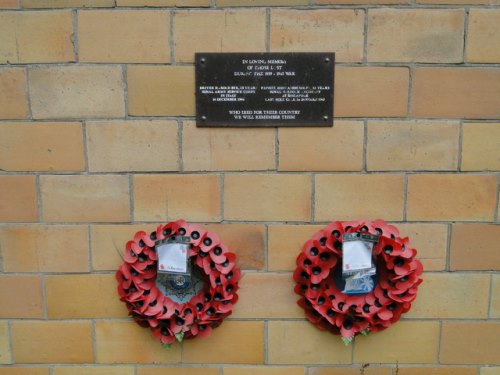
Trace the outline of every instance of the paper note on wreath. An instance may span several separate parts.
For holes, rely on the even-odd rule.
[[[188,250],[189,246],[185,244],[179,243],[167,243],[157,247],[158,263],[158,271],[163,272],[186,273],[187,271]]]

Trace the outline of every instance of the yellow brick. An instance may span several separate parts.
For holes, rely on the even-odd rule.
[[[451,270],[500,270],[500,254],[497,249],[497,244],[500,233],[500,225],[476,224],[454,224],[452,227],[452,233],[450,249],[450,266]]]
[[[260,366],[238,367],[228,367],[224,368],[224,375],[253,375],[257,374],[268,375],[304,375],[305,368],[299,367],[286,367],[282,366],[276,367],[267,366]]]
[[[113,117],[123,117],[125,112],[124,99],[124,86],[121,67],[117,66],[55,66],[51,67],[38,67],[30,69],[30,93],[33,118],[78,118]]]
[[[169,6],[174,7],[210,7],[210,0],[116,0],[116,5],[119,6],[142,7],[165,7]]]
[[[103,274],[87,275],[61,275],[47,276],[45,283],[48,318],[54,319],[102,318],[123,317],[127,317],[128,311],[124,303],[120,301],[116,290],[117,286],[115,275],[111,274],[105,275]]]
[[[331,368],[311,368],[308,375],[357,375],[361,374],[368,375],[391,375],[392,373],[390,367],[373,367],[370,363],[368,367],[363,368],[363,372],[361,372],[361,369],[364,364],[360,364],[354,368],[337,368],[339,367]]]
[[[268,328],[268,351],[270,364],[346,364],[351,363],[352,350],[352,346],[345,346],[337,335],[333,335],[326,331],[321,331],[308,322],[302,321],[270,321]]]
[[[463,126],[462,157],[461,170],[500,170],[500,123],[465,123]]]
[[[85,7],[114,7],[114,0],[23,0],[23,8],[62,8]]]
[[[364,123],[357,121],[335,121],[334,126],[330,128],[279,128],[279,170],[290,171],[360,171],[363,166],[363,153]]]
[[[356,349],[354,355],[354,362],[362,362],[367,363],[371,362],[380,363],[436,363],[439,344],[439,322],[415,322],[401,321],[384,331],[371,334],[366,337],[359,336],[356,340]],[[390,343],[391,350],[387,350],[386,346],[376,344],[382,342]]]
[[[205,340],[198,338],[184,343],[182,359],[183,363],[218,363],[251,364],[264,364],[264,327],[263,322],[255,321],[225,321],[222,325],[214,330],[209,338]]]
[[[106,270],[115,271],[123,262],[122,256],[124,254],[126,242],[132,239],[137,231],[143,230],[147,232],[151,232],[156,229],[156,226],[136,225],[92,225],[90,230],[91,236],[91,243],[92,265],[93,269],[100,271]]]
[[[105,121],[87,123],[87,139],[89,170],[98,172],[107,171],[171,171],[178,170],[178,154],[177,121]]]
[[[469,14],[466,56],[468,62],[485,63],[496,63],[500,62],[500,51],[494,47],[500,45],[500,32],[498,25],[500,22],[500,10],[496,9],[471,9]]]
[[[364,29],[364,12],[358,9],[354,10],[341,9],[301,10],[286,10],[272,10],[271,14],[270,35],[270,47],[271,51],[279,52],[283,51],[326,52],[335,51],[337,62],[359,62],[363,59]]]
[[[54,367],[53,375],[134,375],[134,368],[131,366],[71,366],[67,367]]]
[[[275,130],[270,128],[263,129],[255,128],[197,128],[194,122],[189,121],[183,123],[183,162],[184,170],[190,171],[211,170],[269,170],[275,168]]]
[[[48,367],[15,366],[9,367],[11,366],[7,367],[0,367],[0,375],[49,375],[50,368]]]
[[[492,220],[494,215],[496,200],[496,176],[490,175],[475,175],[453,174],[442,175],[434,174],[421,174],[419,175],[410,175],[408,181],[408,193],[407,214],[409,220],[420,221],[458,220],[463,221],[486,220]]]
[[[26,91],[26,77],[25,70],[21,68],[0,68],[0,118],[5,119],[13,119],[26,118],[28,115],[28,107]]]
[[[482,367],[480,370],[480,375],[500,375],[500,367]]]
[[[43,306],[41,281],[39,276],[17,275],[0,275],[0,298],[4,301],[8,301],[8,303],[3,303],[0,308],[0,318],[43,318]]]
[[[0,3],[0,9],[18,9],[20,6],[19,0],[2,0]]]
[[[243,269],[249,269],[260,270],[264,268],[265,226],[258,224],[211,224],[204,226],[210,231],[217,233],[222,241],[228,246],[229,250],[237,255],[237,265]]]
[[[422,263],[426,271],[441,271],[445,269],[446,265],[448,241],[448,229],[447,225],[441,224],[404,224],[398,223],[397,226],[400,232],[401,237],[409,237],[411,245],[418,251],[417,257]]]
[[[500,365],[500,360],[498,353],[498,349],[500,346],[500,322],[443,322],[442,328],[441,339],[440,363],[447,364],[477,364]]]
[[[3,265],[3,271],[8,272],[85,272],[89,270],[88,261],[89,257],[87,228],[79,226],[37,226],[8,226],[0,227],[0,247],[2,251]]]
[[[5,320],[5,322],[0,322],[0,364],[8,364],[12,363],[12,359],[9,340],[9,331],[8,324]],[[1,367],[0,369],[0,375],[1,373]]]
[[[456,170],[458,162],[459,122],[400,121],[368,121],[367,170]]]
[[[38,220],[38,216],[36,200],[36,195],[35,176],[29,175],[2,175],[0,178],[0,221],[11,222],[32,222]]]
[[[306,221],[310,219],[311,179],[309,175],[275,174],[233,174],[225,176],[224,215],[226,220],[273,221],[277,220],[296,221]]]
[[[169,41],[170,29],[170,15],[169,11],[131,10],[100,10],[96,11],[78,11],[78,36],[79,58],[81,62],[111,62],[134,63],[168,63],[170,59]]]
[[[242,11],[220,10],[212,10],[208,11],[182,11],[174,13],[174,52],[175,60],[179,62],[194,62],[194,52],[254,52],[265,51],[265,40],[266,18],[264,10],[246,10]]]
[[[364,219],[371,220],[381,218],[388,220],[401,220],[403,216],[403,210],[404,180],[401,174],[365,174],[361,175],[347,174],[325,174],[315,176],[316,189],[315,216],[315,221],[352,220]]]
[[[127,75],[128,85],[129,114],[139,116],[194,116],[195,112],[195,99],[194,92],[195,80],[193,67],[187,66],[129,66]]]
[[[412,318],[436,318],[445,319],[462,318],[460,319],[473,318],[479,319],[488,317],[490,275],[482,274],[426,273],[423,278],[425,282],[419,287],[417,300],[412,303],[412,310],[404,316]],[[464,296],[468,297],[464,302]]]
[[[96,363],[175,363],[180,361],[180,352],[179,345],[174,345],[167,350],[154,338],[151,331],[141,327],[133,321],[96,321]]]
[[[275,271],[293,271],[296,267],[295,261],[305,242],[315,233],[324,226],[320,225],[270,225],[268,229],[268,269]]]
[[[413,105],[412,114],[417,117],[473,118],[500,118],[500,107],[497,99],[500,95],[500,69],[488,68],[439,68],[415,68],[413,76],[413,87],[412,91]]]
[[[89,363],[93,362],[92,336],[90,322],[39,321],[14,321],[11,328],[12,340],[12,350],[16,363]]]
[[[455,5],[460,5],[465,4],[470,5],[468,4],[479,5],[483,4],[490,5],[496,5],[500,4],[500,0],[417,0],[417,3],[426,4],[439,4],[448,5],[446,4]]]
[[[135,208],[134,219],[138,221],[170,221],[182,218],[188,221],[220,221],[221,216],[220,207],[220,177],[216,175],[149,175],[135,175],[133,180],[134,190],[134,200]]]
[[[381,62],[400,62],[451,63],[463,61],[464,10],[418,9],[385,9],[370,9],[368,23],[368,61]]]
[[[233,316],[236,318],[300,318],[304,316],[304,312],[296,303],[298,297],[292,292],[295,284],[291,273],[245,273],[238,293],[240,297],[239,302],[235,305]]]
[[[500,318],[500,275],[492,275],[492,286],[491,299],[490,314],[490,318]]]
[[[477,369],[473,367],[461,367],[443,366],[438,367],[399,367],[399,375],[477,375]]]
[[[137,375],[176,375],[180,374],[185,375],[219,375],[221,371],[217,368],[210,368],[205,366],[201,367],[175,366],[162,366],[148,367],[142,366],[137,368]]]
[[[84,165],[82,127],[80,123],[62,122],[6,122],[0,124],[0,169],[15,171],[83,171]]]
[[[129,180],[127,176],[115,175],[62,175],[58,176],[41,176],[40,186],[43,211],[43,220],[51,222],[104,222],[108,221],[119,222],[129,221],[130,217]]]
[[[12,64],[25,63],[35,63],[68,62],[75,61],[74,51],[72,41],[72,16],[70,11],[54,11],[48,12],[43,11],[39,12],[5,12],[0,15],[0,63],[8,63]]]
[[[335,74],[335,117],[399,117],[406,116],[407,111],[409,76],[409,72],[407,68],[395,67],[337,67]]]

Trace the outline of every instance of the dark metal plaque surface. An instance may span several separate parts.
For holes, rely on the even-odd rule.
[[[196,71],[196,124],[201,127],[263,127],[286,126],[333,126],[333,116],[334,53],[195,53]]]

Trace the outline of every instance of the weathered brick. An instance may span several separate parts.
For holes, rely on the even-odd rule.
[[[95,326],[96,332],[96,363],[118,363],[122,364],[129,363],[133,364],[138,363],[175,363],[179,362],[181,358],[181,354],[179,345],[173,345],[169,350],[165,350],[153,336],[151,331],[141,327],[133,321],[122,321],[104,320],[102,321],[97,321]]]
[[[500,318],[500,275],[492,275],[492,284],[491,299],[490,314],[490,318]]]
[[[427,273],[423,276],[424,281],[419,288],[417,300],[412,303],[412,309],[404,316],[412,318],[429,318],[452,319],[457,318],[462,319],[471,318],[482,319],[488,316],[490,280],[489,275],[481,274]],[[464,304],[464,296],[467,296],[466,302]]]
[[[398,367],[399,375],[476,375],[477,371],[475,367],[459,367],[447,366],[431,367],[427,366],[425,367]]]
[[[275,271],[293,271],[296,267],[295,260],[301,250],[304,243],[317,231],[324,226],[318,225],[270,225],[268,229],[268,269]]]
[[[262,366],[228,367],[224,367],[224,375],[252,375],[256,374],[269,375],[304,375],[304,367],[297,367],[279,366],[273,367],[268,365],[266,366]]]
[[[72,20],[71,11],[65,11],[37,12],[4,12],[0,14],[0,63],[8,63],[12,64],[25,63],[34,63],[67,62],[75,61],[75,58],[72,41]]]
[[[458,162],[459,122],[401,121],[368,121],[367,170],[456,170]]]
[[[363,156],[364,124],[359,121],[336,121],[333,127],[325,128],[279,128],[279,170],[290,171],[360,171],[363,166]]]
[[[343,67],[341,66],[336,68],[335,91],[335,117],[399,117],[406,116],[407,112],[409,77],[409,69],[400,67]]]
[[[169,6],[174,7],[210,7],[210,0],[116,0],[116,5],[119,6],[142,7],[165,7]]]
[[[124,83],[122,77],[122,69],[118,66],[54,66],[50,67],[34,67],[29,70],[31,106],[34,118],[84,118],[107,117],[121,117],[125,115],[124,94]]]
[[[368,219],[375,219],[382,216],[386,220],[402,220],[403,214],[404,177],[399,174],[365,174],[361,175],[347,174],[322,174],[315,177],[316,194],[315,209],[315,220],[320,221]]]
[[[352,351],[352,346],[345,346],[338,336],[334,336],[326,331],[321,331],[308,322],[302,321],[270,321],[268,324],[268,354],[269,358],[268,363],[273,364],[346,364],[351,363]]]
[[[500,122],[495,123],[463,123],[462,154],[461,170],[500,170]]]
[[[115,0],[23,0],[23,8],[64,8],[87,7],[113,7]]]
[[[417,257],[422,263],[426,271],[441,271],[446,268],[448,240],[448,227],[444,224],[426,224],[414,223],[408,224],[398,223],[397,226],[400,231],[401,237],[409,237],[411,245],[418,251]]]
[[[496,247],[500,233],[500,225],[476,224],[453,224],[450,249],[450,268],[453,270],[500,270],[500,254]]]
[[[205,363],[264,364],[264,326],[263,322],[255,321],[225,321],[222,325],[214,330],[211,335],[209,340],[194,340],[186,341],[183,346],[183,354],[182,359],[183,363]],[[239,337],[245,339],[236,339],[235,332]],[[231,350],[227,349],[230,344]]]
[[[53,375],[134,375],[134,366],[70,366],[64,367],[54,367]]]
[[[468,27],[468,33],[466,55],[468,62],[483,63],[496,63],[500,62],[500,50],[494,47],[500,45],[500,32],[498,25],[500,22],[500,10],[496,9],[471,9],[469,14]]]
[[[482,367],[480,370],[480,375],[499,375],[500,373],[500,367]]]
[[[36,200],[36,195],[35,176],[31,175],[0,175],[0,221],[9,222],[32,222],[38,220],[38,216]]]
[[[194,62],[194,52],[241,52],[248,51],[252,52],[265,51],[265,26],[266,22],[265,9],[236,11],[228,10],[192,11],[179,11],[174,14],[174,52],[175,60],[179,62]]]
[[[498,353],[498,349],[500,346],[500,322],[453,322],[443,322],[441,337],[440,363],[447,364],[479,364],[500,365],[500,360]],[[466,332],[466,338],[463,337]]]
[[[7,367],[0,367],[0,374],[3,375],[49,375],[50,373],[50,368],[48,367],[42,367],[22,366],[11,366]]]
[[[20,6],[20,0],[2,0],[2,2],[0,4],[0,9],[18,9]]]
[[[342,368],[334,367],[330,368],[326,367],[315,368],[311,368],[308,375],[357,375],[361,374],[370,375],[391,375],[392,373],[390,367],[375,367],[371,366],[363,368],[363,372],[361,372],[361,369],[364,364],[359,365],[355,368]]]
[[[419,221],[459,220],[461,221],[492,220],[495,211],[497,183],[496,176],[491,175],[437,174],[418,174],[408,176],[408,193],[407,214],[408,220]]]
[[[270,47],[271,51],[279,52],[283,51],[326,52],[335,51],[337,61],[344,62],[360,62],[363,57],[364,33],[364,11],[358,9],[354,10],[342,9],[299,10],[285,9],[283,10],[272,10],[270,24]]]
[[[48,319],[102,318],[127,317],[128,311],[124,304],[118,299],[116,290],[117,284],[116,279],[114,274],[86,274],[82,275],[59,275],[47,276],[45,283],[47,307]]]
[[[464,11],[451,9],[398,9],[383,8],[379,9],[370,9],[368,15],[368,61],[381,62],[414,62],[437,63],[455,63],[463,61]]]
[[[240,285],[239,293],[240,298],[238,302],[235,306],[233,316],[236,318],[301,318],[304,314],[303,310],[296,304],[297,299],[296,295],[289,292],[293,290],[295,283],[290,273],[246,273],[242,276],[244,281]]]
[[[14,171],[83,171],[84,165],[82,127],[80,123],[72,122],[5,122],[0,124],[0,169]]]
[[[88,263],[89,256],[87,227],[78,226],[46,226],[33,225],[29,226],[8,226],[0,227],[0,246],[3,263],[3,271],[8,272],[85,272],[89,270]]]
[[[117,222],[130,220],[129,180],[127,176],[115,175],[55,175],[53,176],[41,176],[40,185],[43,214],[43,220],[51,222],[103,222],[110,221]]]
[[[265,229],[264,225],[258,224],[210,224],[205,226],[208,230],[216,232],[224,243],[228,246],[230,251],[235,253],[238,256],[237,263],[242,269],[249,269],[260,270],[264,268]]]
[[[11,328],[12,342],[12,350],[16,363],[92,363],[93,361],[91,322],[38,321],[14,321]]]
[[[417,0],[417,3],[426,4],[432,4],[453,5],[479,5],[483,4],[488,5],[496,5],[500,4],[500,0]]]
[[[193,67],[187,66],[129,66],[127,71],[129,110],[129,114],[135,116],[194,116],[195,112],[195,98],[194,93],[195,79]]]
[[[310,219],[311,179],[309,175],[275,174],[233,174],[225,176],[224,208],[224,215],[227,220],[273,221],[277,220],[296,221],[306,221]]]
[[[79,60],[83,62],[110,62],[133,63],[168,63],[170,59],[169,39],[170,31],[170,12],[161,10],[154,11],[146,10],[99,10],[95,11],[78,11],[78,38]]]
[[[133,180],[134,190],[134,202],[135,206],[134,219],[138,221],[155,221],[176,220],[180,218],[190,221],[219,221],[221,216],[220,197],[220,177],[216,175],[135,175]]]
[[[4,301],[8,301],[8,303],[3,303],[0,308],[0,318],[43,318],[43,306],[41,281],[39,276],[23,275],[0,275],[0,298]]]
[[[412,114],[417,117],[471,118],[500,118],[500,106],[498,100],[500,96],[500,69],[490,68],[455,68],[433,67],[431,68],[415,68],[413,78],[412,101],[413,99]]]
[[[184,170],[190,171],[211,170],[269,170],[275,168],[275,134],[274,129],[268,128],[264,129],[252,128],[197,128],[194,122],[189,121],[183,123],[183,162]]]
[[[363,337],[356,338],[356,349],[354,355],[354,362],[373,363],[435,363],[437,359],[439,346],[439,322],[435,321],[423,321],[417,322],[401,321],[387,330]],[[374,344],[381,341],[391,343],[391,350],[387,350],[385,346]]]
[[[210,368],[205,366],[201,367],[175,366],[170,366],[168,367],[164,366],[146,367],[142,366],[137,368],[137,375],[177,375],[180,373],[183,375],[219,375],[221,371],[217,368]]]
[[[8,364],[12,363],[12,355],[11,357],[9,334],[8,322],[4,321],[5,322],[0,322],[0,364]],[[0,369],[0,375],[1,373],[1,367]]]
[[[89,170],[98,172],[107,171],[173,171],[178,170],[178,154],[177,121],[119,121],[91,122],[87,123],[87,142]]]
[[[26,76],[25,69],[21,68],[0,68],[0,118],[5,119],[13,119],[26,118],[28,115],[28,105],[26,91]]]

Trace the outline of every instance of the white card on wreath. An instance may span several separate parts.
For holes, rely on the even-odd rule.
[[[158,259],[158,271],[162,272],[187,273],[188,253],[189,245],[180,243],[168,243],[156,247]]]

